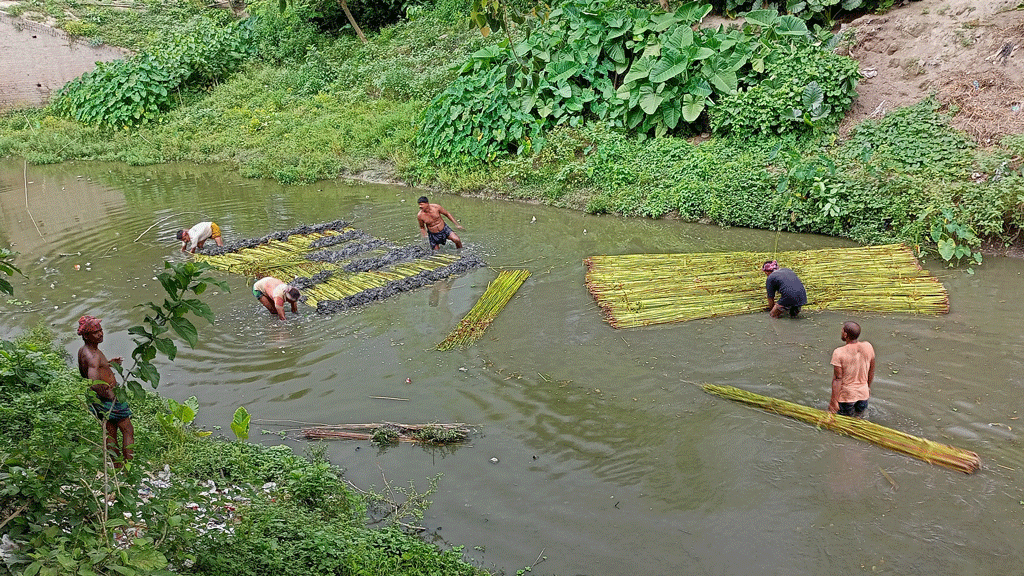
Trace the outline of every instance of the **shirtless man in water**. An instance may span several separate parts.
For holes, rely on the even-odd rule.
[[[106,447],[115,455],[114,468],[121,468],[124,462],[132,459],[132,446],[134,442],[134,431],[131,419],[131,411],[126,402],[117,400],[114,390],[117,384],[109,362],[121,364],[123,360],[120,356],[109,360],[97,346],[103,342],[103,332],[100,319],[90,316],[82,316],[79,321],[78,334],[82,336],[84,343],[78,353],[78,362],[81,376],[94,382],[89,388],[96,393],[100,403],[91,403],[90,410],[99,418],[104,420],[107,433]],[[121,435],[120,443],[118,437],[119,430]]]
[[[450,238],[458,249],[462,248],[461,240],[444,221],[443,217],[447,217],[460,231],[465,229],[447,210],[437,204],[431,204],[426,196],[421,196],[418,200],[420,210],[417,217],[422,236],[428,236],[431,249],[436,250]]]

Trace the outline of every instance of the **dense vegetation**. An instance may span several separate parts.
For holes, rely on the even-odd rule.
[[[14,341],[0,340],[0,516],[4,530],[4,563],[14,573],[28,575],[256,575],[279,576],[317,574],[474,575],[487,573],[464,562],[459,549],[443,551],[402,529],[421,517],[438,479],[424,492],[398,487],[402,502],[371,493],[358,493],[344,482],[341,471],[329,463],[322,448],[312,448],[307,458],[295,456],[287,446],[266,448],[242,441],[248,436],[248,415],[240,407],[230,427],[240,441],[215,440],[191,425],[199,408],[195,397],[181,403],[141,390],[137,378],[156,387],[159,378],[150,362],[158,352],[173,359],[176,350],[171,333],[193,345],[197,330],[185,314],[209,317],[209,307],[196,297],[205,291],[204,266],[184,262],[158,275],[169,296],[162,305],[148,303],[145,324],[129,329],[137,344],[131,370],[114,366],[129,385],[118,388],[130,397],[136,442],[134,459],[115,471],[103,454],[105,428],[86,408],[95,397],[49,332],[39,328]],[[369,513],[386,522],[382,529],[368,529]]]
[[[47,110],[13,112],[0,118],[0,152],[43,164],[81,157],[144,164],[180,160],[235,163],[243,175],[288,183],[340,177],[384,164],[407,182],[465,193],[503,195],[584,210],[655,218],[669,215],[721,224],[829,234],[867,242],[903,241],[935,251],[948,261],[979,260],[981,239],[1011,242],[1024,223],[1020,134],[984,151],[948,127],[944,111],[930,100],[858,127],[842,142],[835,131],[856,92],[856,63],[832,51],[846,41],[822,28],[849,10],[885,10],[892,2],[813,0],[787,2],[788,15],[765,9],[745,13],[735,28],[692,29],[711,7],[733,14],[761,5],[737,0],[673,5],[670,13],[642,0],[566,0],[551,6],[520,0],[471,2],[480,31],[467,27],[467,3],[449,0],[421,3],[349,3],[375,32],[365,44],[352,35],[334,1],[302,0],[280,12],[278,2],[253,4],[239,25],[227,13],[177,8],[178,24],[168,26],[166,5],[136,19],[133,45],[142,51],[126,62],[107,65],[69,85]],[[124,30],[123,18],[91,7],[96,39]],[[161,39],[154,29],[171,28]]]

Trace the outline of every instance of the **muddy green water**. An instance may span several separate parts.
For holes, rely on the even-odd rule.
[[[927,263],[949,289],[952,313],[942,317],[866,314],[807,313],[798,322],[751,315],[624,331],[609,328],[583,285],[583,258],[598,254],[756,250],[786,250],[848,245],[841,240],[672,222],[599,217],[526,204],[436,196],[467,228],[460,236],[494,268],[526,266],[533,274],[478,343],[463,351],[438,353],[432,349],[473,305],[496,272],[488,268],[345,314],[323,317],[300,305],[300,316],[281,323],[254,301],[244,278],[225,275],[232,292],[207,295],[217,323],[200,325],[201,345],[162,365],[161,395],[200,398],[199,423],[227,430],[234,409],[241,404],[253,415],[254,440],[269,443],[306,423],[466,421],[482,427],[468,445],[438,450],[406,445],[379,451],[366,442],[330,442],[330,455],[357,486],[382,486],[381,469],[391,482],[426,487],[428,477],[444,474],[424,523],[440,544],[464,545],[467,558],[510,573],[531,565],[535,574],[653,575],[816,574],[1020,574],[1024,545],[1022,357],[1021,294],[1024,261],[990,257],[974,276]],[[17,302],[0,303],[0,336],[10,337],[42,321],[51,325],[76,351],[75,322],[85,312],[103,317],[108,355],[128,354],[132,345],[125,330],[142,319],[136,304],[162,297],[154,277],[166,260],[182,260],[173,231],[208,218],[222,225],[227,241],[339,218],[397,245],[418,241],[415,189],[331,182],[291,187],[244,179],[225,167],[174,165],[140,168],[108,164],[75,163],[26,169],[19,159],[0,161],[0,241],[21,253],[16,262],[30,278],[14,280]],[[859,320],[879,359],[870,416],[875,422],[979,452],[984,468],[972,477],[704,394],[688,381],[726,384],[824,408],[829,392],[831,350],[838,345],[841,321]],[[305,441],[285,439],[301,451]]]

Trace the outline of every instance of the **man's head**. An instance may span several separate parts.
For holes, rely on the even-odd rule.
[[[421,208],[424,208],[429,205],[429,201],[427,197],[425,196],[420,196],[417,201]]]
[[[852,321],[848,321],[843,324],[842,331],[842,338],[844,342],[851,341],[856,341],[859,337],[862,329],[858,323]]]
[[[300,297],[300,292],[297,288],[289,287],[285,292],[285,300],[289,302],[298,302]]]
[[[79,319],[79,326],[77,332],[84,340],[89,341],[90,339],[94,339],[98,342],[102,341],[102,335],[101,319],[87,315],[86,314]]]
[[[176,236],[177,240],[186,242],[190,240],[188,230],[182,229],[177,232]]]
[[[780,269],[777,261],[773,260],[767,260],[762,266],[762,271],[769,275],[776,270]]]

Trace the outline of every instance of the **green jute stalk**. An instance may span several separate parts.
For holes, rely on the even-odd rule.
[[[943,466],[969,474],[981,468],[980,458],[976,453],[911,435],[865,420],[835,415],[825,411],[761,395],[733,387],[706,384],[701,386],[706,392],[809,423],[838,433],[869,442],[882,447],[917,458],[930,463]]]
[[[508,302],[530,274],[528,270],[502,270],[494,281],[492,281],[474,306],[453,330],[444,341],[439,344],[436,349],[442,351],[470,344],[480,338],[483,333]]]
[[[759,269],[768,254],[735,252],[721,253],[596,256],[586,259],[586,283],[609,323],[615,327],[631,327],[753,312],[764,307],[764,275]],[[778,253],[777,258],[783,265],[794,269],[804,282],[809,298],[807,309],[817,309],[938,314],[948,312],[948,297],[941,283],[921,268],[910,249],[900,244],[846,249],[829,249]]]

